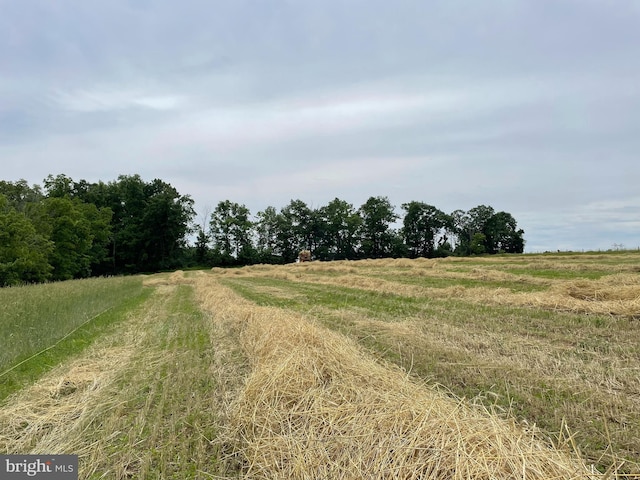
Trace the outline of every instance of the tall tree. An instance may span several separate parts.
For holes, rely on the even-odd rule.
[[[226,262],[232,263],[238,261],[252,246],[251,238],[252,234],[252,223],[249,219],[250,213],[249,209],[244,205],[227,200],[219,202],[212,214],[210,225],[211,236],[214,243],[214,248],[220,252]]]
[[[355,259],[357,255],[358,241],[357,234],[359,229],[362,224],[362,218],[352,205],[346,201],[336,198],[320,209],[318,215],[320,226],[319,230],[321,233],[320,240],[320,244],[316,252],[317,259],[325,260]]]
[[[284,223],[290,227],[290,234],[292,235],[296,258],[299,251],[305,249],[314,253],[318,242],[317,227],[317,213],[302,200],[293,200],[280,211],[284,219]]]
[[[419,257],[426,257],[430,258],[435,255],[437,239],[445,237],[444,230],[450,223],[450,219],[445,213],[433,206],[422,202],[413,201],[408,203],[403,204],[402,208],[406,211],[403,221],[402,235],[410,257],[414,258]]]
[[[256,221],[254,225],[256,236],[256,244],[258,257],[261,262],[266,263],[280,263],[284,262],[283,257],[284,250],[279,239],[284,236],[280,234],[280,229],[284,222],[281,216],[273,206],[268,206],[265,210],[258,212],[256,216]]]
[[[66,197],[72,197],[76,196],[76,190],[75,183],[72,178],[64,174],[59,174],[55,176],[49,174],[43,182],[47,197],[61,198]]]
[[[454,211],[451,215],[452,228],[457,236],[458,244],[455,249],[457,254],[462,255],[466,255],[484,253],[488,251],[485,232],[487,223],[495,212],[491,206],[479,205],[466,212],[459,210]]]
[[[44,198],[41,187],[37,185],[29,186],[26,180],[22,179],[15,182],[11,182],[0,180],[0,193],[5,196],[8,206],[15,208],[19,212],[26,212],[30,206],[34,205],[41,201]]]
[[[196,228],[197,234],[194,247],[195,247],[195,260],[198,265],[205,265],[209,260],[209,247],[210,237],[205,231],[201,225]]]
[[[0,287],[23,283],[42,282],[50,279],[52,267],[47,260],[53,249],[53,243],[36,231],[35,227],[23,213],[17,211],[13,206],[9,206],[9,202],[4,195],[0,193]]]
[[[179,264],[181,251],[186,245],[186,237],[191,231],[190,226],[195,213],[193,206],[194,202],[189,196],[180,194],[173,186],[159,179],[155,179],[144,186],[145,206],[141,220],[144,236],[144,245],[147,259],[145,269],[154,270],[172,268]]]
[[[393,253],[395,247],[396,233],[391,229],[391,225],[399,218],[387,197],[371,197],[360,207],[359,212],[362,219],[362,224],[360,230],[360,237],[362,252],[366,258],[379,258],[389,256]]]
[[[74,278],[88,277],[91,273],[90,267],[91,261],[90,252],[93,240],[90,222],[84,216],[82,210],[77,203],[72,201],[69,197],[51,197],[44,200],[42,206],[44,224],[40,227],[47,232],[48,238],[53,242],[54,248],[50,256],[50,263],[53,267],[52,278],[56,280],[66,280]]]
[[[517,224],[515,219],[510,213],[500,211],[496,213],[489,218],[485,225],[484,232],[486,239],[486,247],[488,253],[522,253],[524,250],[524,231],[517,228]]]
[[[186,237],[190,232],[191,219],[195,216],[193,201],[188,195],[182,195],[171,185],[158,179],[148,183],[143,181],[139,175],[121,175],[115,182],[90,184],[82,196],[93,199],[99,207],[109,207],[113,213],[112,222],[112,232],[109,250],[113,272],[124,272],[155,271],[179,266],[186,246]]]

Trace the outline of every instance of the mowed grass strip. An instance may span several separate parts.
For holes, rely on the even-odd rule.
[[[12,393],[30,384],[41,375],[65,359],[79,353],[100,336],[112,330],[121,319],[125,318],[127,312],[145,300],[150,291],[144,289],[140,276],[81,280],[0,289],[0,388],[0,402]]]
[[[184,479],[233,478],[238,472],[225,461],[220,437],[232,390],[242,384],[242,357],[235,357],[237,343],[202,311],[194,296],[194,288],[180,275],[152,277],[148,283],[155,285],[154,294],[122,322],[118,330],[96,342],[81,356],[70,363],[60,365],[44,378],[12,398],[0,411],[0,452],[79,454],[81,479],[111,478],[116,479],[145,478]]]
[[[97,407],[104,413],[86,421],[84,428],[90,433],[80,440],[83,457],[84,474],[88,478],[135,478],[192,479],[218,478],[238,474],[224,461],[222,445],[219,439],[229,398],[227,393],[229,386],[242,381],[241,373],[234,378],[227,370],[237,367],[236,359],[221,357],[213,340],[224,340],[223,335],[216,331],[209,317],[203,314],[195,300],[192,286],[181,285],[164,289],[159,307],[144,327],[145,337],[137,348],[130,364],[110,390],[115,400]]]
[[[640,473],[640,368],[640,333],[636,320],[626,317],[564,313],[537,308],[494,305],[468,301],[462,295],[458,298],[433,298],[402,294],[404,285],[398,284],[398,294],[392,294],[388,284],[379,293],[372,282],[365,290],[343,286],[340,276],[333,277],[336,283],[307,283],[318,279],[298,268],[297,274],[284,276],[273,270],[274,278],[262,275],[254,277],[250,273],[221,276],[221,281],[257,304],[274,306],[311,315],[329,327],[353,338],[385,360],[394,362],[420,378],[444,385],[457,395],[516,416],[519,420],[537,424],[551,435],[558,435],[568,424],[585,459],[604,470],[626,459],[627,463],[622,471]],[[359,267],[362,277],[366,278],[365,268]]]

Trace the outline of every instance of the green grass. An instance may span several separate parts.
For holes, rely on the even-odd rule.
[[[557,269],[542,269],[538,270],[532,269],[527,269],[511,268],[507,271],[510,273],[550,279],[592,279],[596,280],[611,273],[605,271],[589,270],[576,270],[576,271]]]
[[[80,352],[89,345],[99,336],[114,328],[116,323],[123,319],[128,311],[145,300],[151,289],[143,289],[141,278],[127,277],[123,278],[104,278],[0,289],[0,343],[0,402],[12,393],[31,383],[45,372],[65,359]]]
[[[304,312],[315,306],[321,305],[324,307],[339,310],[345,308],[368,311],[370,315],[381,318],[400,317],[416,314],[423,310],[424,299],[417,299],[389,293],[372,292],[351,288],[300,282],[263,278],[239,278],[237,279],[225,279],[222,283],[229,286],[245,297],[260,305],[273,306],[292,309]],[[277,296],[271,291],[260,291],[260,286],[279,287],[294,295]]]
[[[231,382],[241,383],[242,375],[234,380],[225,380],[230,373],[221,371],[229,358],[221,358],[217,349],[222,346],[211,342],[216,338],[215,327],[209,317],[201,311],[193,296],[193,287],[182,285],[155,297],[145,308],[143,323],[144,338],[140,340],[131,362],[111,388],[114,399],[98,408],[104,410],[83,427],[82,445],[92,445],[88,458],[81,456],[81,470],[89,478],[156,478],[180,480],[229,477],[237,474],[233,468],[229,469],[221,459],[221,429],[222,403]],[[237,359],[233,363],[243,362]]]
[[[517,280],[509,281],[487,280],[464,278],[452,278],[391,274],[380,274],[373,277],[403,284],[434,288],[445,288],[453,286],[462,286],[466,288],[484,287],[485,288],[505,288],[515,292],[529,292],[546,290],[548,287],[529,283]]]

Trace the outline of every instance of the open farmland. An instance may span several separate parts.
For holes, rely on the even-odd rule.
[[[54,367],[0,405],[0,453],[79,453],[81,478],[548,478],[606,478],[596,471],[617,471],[619,476],[640,473],[640,334],[637,329],[640,312],[640,254],[554,255],[311,263],[155,275],[144,278],[146,295],[89,347]]]
[[[639,473],[640,446],[640,255],[635,252],[624,254],[534,255],[494,257],[309,263],[278,267],[256,266],[238,270],[216,270],[221,282],[252,302],[302,314],[306,318],[356,341],[381,361],[397,365],[413,377],[430,385],[439,384],[454,395],[529,425],[534,424],[553,438],[568,436],[586,461],[603,469],[627,460],[625,470]]]

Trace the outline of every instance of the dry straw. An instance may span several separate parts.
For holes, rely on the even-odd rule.
[[[117,347],[90,350],[89,354],[69,364],[62,365],[38,382],[11,398],[0,410],[0,453],[12,454],[29,452],[34,453],[60,453],[66,450],[62,445],[79,418],[87,414],[87,408],[101,393],[104,387],[110,383],[116,373],[130,360],[131,349]]]
[[[397,368],[379,364],[349,339],[315,325],[302,318],[277,309],[256,306],[240,299],[222,287],[208,287],[208,307],[215,310],[219,318],[235,321],[244,348],[253,364],[253,369],[232,411],[229,442],[248,477],[270,479],[354,479],[358,478],[437,479],[559,479],[600,478],[564,446],[554,447],[532,428],[527,428],[477,407],[465,404],[436,389],[417,383]]]
[[[391,268],[400,265],[419,265],[423,263],[410,260],[388,260],[384,261],[370,261],[365,268],[364,262],[352,262],[358,265],[356,274],[354,266],[347,269],[343,266],[319,265],[309,266],[298,270],[298,278],[303,278],[305,282],[352,287],[378,292],[418,297],[445,298],[455,298],[482,304],[525,306],[568,312],[607,315],[616,315],[634,318],[640,317],[640,276],[632,273],[613,273],[596,280],[581,279],[577,280],[557,280],[541,279],[523,275],[514,275],[499,270],[475,268],[468,272],[456,272],[439,269],[437,266],[427,269],[416,266],[409,272],[402,275],[426,275],[438,278],[515,282],[548,287],[544,290],[532,292],[513,292],[510,288],[482,287],[465,287],[461,285],[439,288],[411,285],[384,279],[371,275],[372,269],[384,266]],[[268,272],[255,272],[253,276],[260,275],[288,280],[297,278],[289,274],[289,266],[282,269]],[[338,274],[333,276],[313,274],[322,271],[331,271]]]

